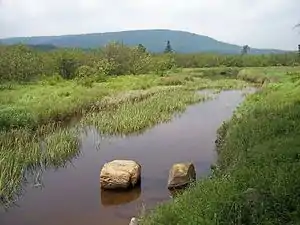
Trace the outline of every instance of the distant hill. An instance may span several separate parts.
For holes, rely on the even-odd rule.
[[[168,30],[158,29],[160,30],[138,30],[114,32],[100,33],[86,34],[72,35],[52,36],[30,37],[23,37],[9,38],[0,40],[4,44],[14,44],[21,43],[33,46],[48,46],[49,48],[62,47],[91,48],[100,47],[112,41],[122,42],[127,45],[134,45],[143,44],[150,52],[162,52],[164,49],[168,40],[171,42],[172,47],[176,52],[185,53],[208,52],[226,54],[240,54],[242,47],[237,45],[225,43],[206,36],[191,33],[182,31]],[[280,53],[287,52],[282,50],[266,49],[251,49],[249,54],[257,54]]]
[[[26,46],[28,46],[34,49],[44,51],[48,51],[52,50],[57,49],[57,47],[51,44],[35,44],[33,45],[29,44]]]

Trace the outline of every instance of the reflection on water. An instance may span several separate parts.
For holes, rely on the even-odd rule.
[[[141,135],[134,135],[124,138],[120,137],[102,138],[94,128],[88,128],[82,133],[81,153],[78,157],[64,167],[56,170],[46,170],[43,174],[43,182],[39,178],[37,183],[43,183],[44,188],[28,185],[23,196],[17,203],[19,207],[11,208],[8,212],[0,211],[0,225],[64,225],[68,224],[77,225],[87,224],[92,225],[127,225],[132,217],[138,215],[143,205],[150,208],[163,201],[169,200],[170,196],[174,196],[167,188],[168,173],[172,165],[177,162],[193,161],[196,169],[198,179],[210,173],[210,165],[214,162],[216,157],[214,149],[215,145],[216,131],[223,121],[229,119],[234,109],[243,99],[243,91],[224,91],[209,101],[188,107],[187,111],[181,116],[173,119],[170,123],[160,124],[153,128],[148,130]],[[142,174],[141,187],[128,192],[109,192],[100,190],[100,170],[105,163],[115,159],[128,159],[135,160],[142,165]]]
[[[106,190],[101,189],[101,204],[105,207],[113,206],[118,205],[123,205],[131,202],[136,200],[140,197],[141,193],[141,187],[137,187],[131,190],[120,191]]]

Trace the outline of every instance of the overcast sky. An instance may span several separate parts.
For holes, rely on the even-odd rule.
[[[295,49],[300,41],[300,30],[293,29],[294,25],[300,22],[300,0],[0,0],[0,37],[27,36],[55,35],[104,32],[137,29],[149,29],[162,28],[189,31],[195,33],[209,36],[222,41],[242,45],[247,44],[253,47],[266,48]]]

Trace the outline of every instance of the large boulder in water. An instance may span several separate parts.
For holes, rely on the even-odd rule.
[[[191,163],[178,163],[173,165],[169,172],[168,187],[168,189],[173,189],[182,188],[186,186],[192,182],[196,180],[196,173],[194,165]]]
[[[101,188],[106,189],[127,189],[135,186],[140,182],[141,176],[141,167],[137,162],[130,160],[115,160],[105,164],[102,169],[100,175],[100,180]]]

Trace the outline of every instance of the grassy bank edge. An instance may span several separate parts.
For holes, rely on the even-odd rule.
[[[185,191],[183,195],[169,202],[160,204],[146,215],[141,215],[140,225],[159,225],[174,224],[178,225],[193,224],[205,224],[209,225],[222,224],[243,224],[247,225],[262,224],[266,225],[273,224],[298,224],[300,220],[300,197],[299,193],[300,183],[299,175],[300,171],[300,137],[300,92],[299,81],[292,80],[277,84],[266,85],[262,91],[247,97],[246,101],[236,110],[231,120],[225,122],[218,131],[218,139],[217,144],[219,156],[217,166],[212,172],[212,176],[197,182],[194,186]]]
[[[29,129],[20,129],[0,132],[0,203],[5,206],[9,206],[14,199],[15,195],[21,193],[22,189],[22,184],[27,173],[39,169],[42,165],[44,168],[51,167],[59,167],[78,155],[80,148],[79,131],[86,126],[95,126],[102,133],[113,135],[117,135],[130,134],[134,132],[140,132],[157,124],[171,120],[174,115],[179,115],[184,112],[187,106],[202,101],[206,100],[209,96],[204,96],[192,91],[188,91],[179,86],[159,87],[147,90],[135,90],[125,92],[118,95],[105,97],[94,105],[94,109],[90,111],[77,121],[78,124],[72,127],[62,127],[56,123],[40,127],[36,132]],[[156,113],[155,109],[159,109],[159,113]]]

